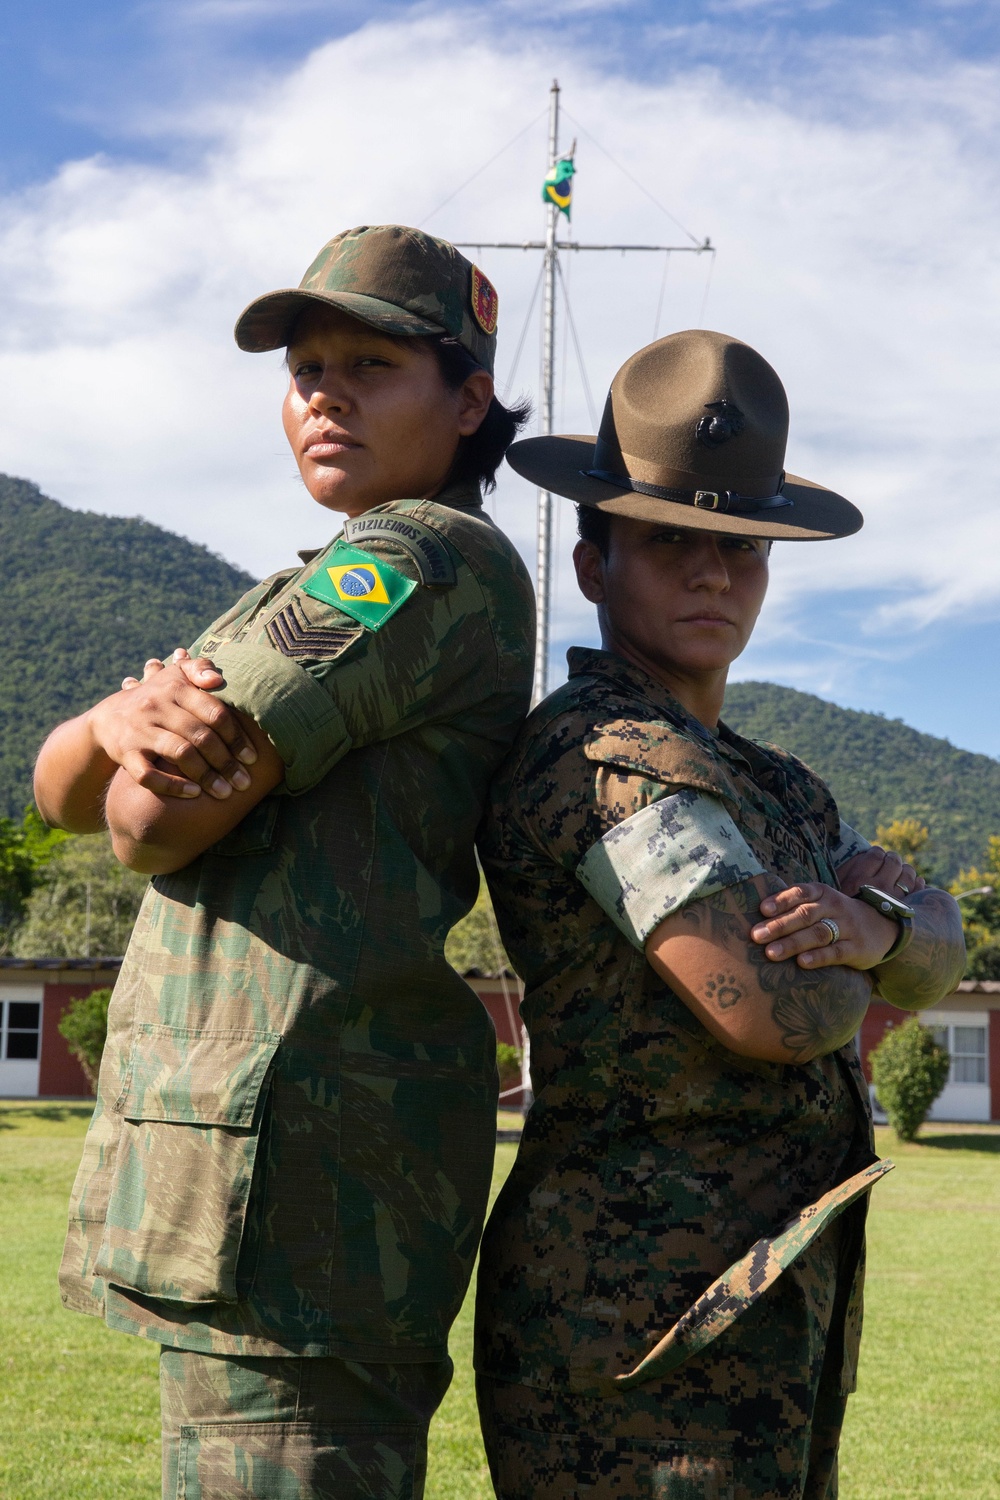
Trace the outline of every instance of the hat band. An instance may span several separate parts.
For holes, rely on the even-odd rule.
[[[690,490],[675,489],[651,484],[601,469],[579,471],[585,476],[642,494],[701,509],[734,514],[752,515],[762,511],[793,506],[795,501],[780,493],[765,497],[748,497],[734,491]],[[783,473],[780,483],[785,482]]]

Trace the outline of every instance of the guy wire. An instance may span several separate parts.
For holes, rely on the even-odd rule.
[[[547,108],[536,116],[487,161],[481,166],[434,209],[420,220],[416,227],[421,228],[446,206],[485,171],[529,130],[548,114]]]
[[[543,279],[545,266],[543,260],[540,267],[516,348],[512,365],[501,395],[501,399],[505,404],[510,393],[518,365],[524,346],[533,311]]]
[[[598,423],[595,405],[583,359],[582,352],[573,315],[566,282],[558,257],[556,263],[557,272],[563,288],[566,311],[579,368],[590,420],[594,431],[596,432]]]

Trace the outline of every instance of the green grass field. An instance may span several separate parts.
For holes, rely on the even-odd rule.
[[[866,1331],[859,1391],[850,1405],[843,1447],[841,1500],[1000,1500],[1000,1127],[930,1127],[919,1144],[902,1147],[883,1131],[879,1149],[899,1166],[875,1192],[871,1222]],[[77,1105],[0,1103],[0,1497],[9,1500],[157,1500],[158,1484],[156,1349],[142,1341],[111,1334],[97,1321],[63,1312],[55,1284],[66,1202],[89,1110]],[[428,1500],[489,1500],[491,1492],[478,1435],[471,1372],[472,1303],[467,1303],[452,1335],[457,1377],[432,1427]],[[498,1147],[496,1186],[510,1167],[514,1146]]]

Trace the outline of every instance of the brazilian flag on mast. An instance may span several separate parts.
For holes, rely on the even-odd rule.
[[[547,173],[542,188],[542,198],[547,203],[554,203],[569,220],[571,215],[572,180],[576,170],[572,152],[568,155],[560,158]]]

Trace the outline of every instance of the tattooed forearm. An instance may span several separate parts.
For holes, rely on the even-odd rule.
[[[772,995],[771,1015],[791,1058],[800,1063],[825,1055],[846,1044],[856,1033],[870,1002],[872,990],[871,980],[865,973],[842,966],[834,966],[812,972],[801,969],[793,960],[775,964],[765,958],[757,973],[762,990]]]
[[[803,1065],[843,1047],[858,1030],[871,998],[871,978],[852,968],[801,969],[794,959],[776,963],[750,937],[750,930],[759,919],[762,897],[784,889],[776,876],[759,876],[685,906],[673,921],[673,931],[701,942],[669,977],[714,1034],[741,1055]]]
[[[724,950],[726,963],[706,967],[697,979],[689,978],[690,992],[709,1015],[720,1016],[738,1006],[757,1013],[754,1030],[770,1035],[785,1060],[801,1064],[828,1053],[847,1043],[856,1032],[871,999],[872,981],[867,974],[840,965],[811,971],[802,968],[792,959],[781,963],[767,959],[762,947],[750,940],[750,929],[759,918],[759,903],[765,893],[760,878],[690,904],[683,914],[685,929],[706,939],[716,951]],[[778,879],[766,878],[767,891],[783,889]]]
[[[944,891],[930,887],[909,897],[909,903],[914,911],[914,937],[898,958],[873,970],[879,995],[891,1003],[905,1009],[919,1010],[927,1007],[954,991],[964,972],[966,956],[960,911],[957,902]]]

